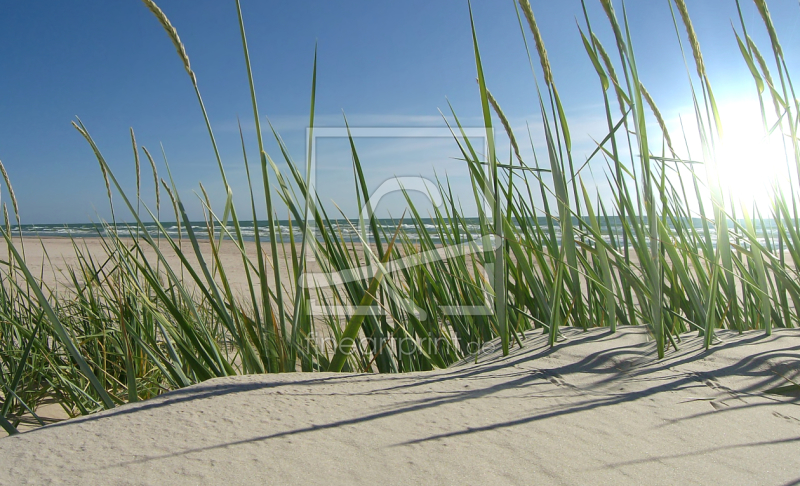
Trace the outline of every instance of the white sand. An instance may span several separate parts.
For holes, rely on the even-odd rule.
[[[50,288],[74,287],[67,269],[79,270],[79,258],[70,239],[63,237],[33,238],[25,237],[24,244],[26,263],[34,276],[41,277]],[[248,291],[246,275],[244,271],[241,254],[232,241],[227,240],[222,243],[220,258],[233,290],[237,295],[244,296]],[[75,239],[75,244],[81,252],[92,257],[98,267],[102,266],[108,256],[101,237]],[[180,276],[181,261],[166,241],[161,241],[161,251],[172,269]],[[290,247],[288,243],[279,248],[279,270],[285,279],[289,272],[284,253],[290,258]],[[182,249],[191,265],[201,274],[192,246],[188,241],[184,241]],[[208,241],[200,240],[199,245],[207,266],[212,269],[213,256]],[[154,250],[143,242],[144,252],[149,262],[155,266],[158,259]],[[253,263],[257,261],[254,242],[247,242],[244,247]],[[0,241],[0,258],[5,259],[7,250],[5,241]],[[262,245],[268,264],[272,262],[269,245]],[[190,275],[186,273],[185,278],[191,289],[192,282]],[[133,246],[133,239],[124,239],[124,241]],[[272,269],[268,266],[268,276],[272,278]],[[316,270],[317,266],[312,263],[312,270]]]
[[[764,389],[787,383],[776,374],[800,375],[800,330],[778,330],[768,339],[760,332],[720,332],[724,343],[705,353],[700,339],[686,334],[680,352],[671,351],[663,361],[654,360],[654,347],[641,328],[626,328],[614,335],[599,329],[585,333],[566,328],[567,341],[550,351],[541,333],[530,333],[524,347],[505,359],[491,352],[474,362],[435,372],[400,375],[288,374],[216,379],[144,402],[44,427],[0,441],[0,484],[552,484],[795,484],[800,478],[800,404],[797,397],[763,396]]]

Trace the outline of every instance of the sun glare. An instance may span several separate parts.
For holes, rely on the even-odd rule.
[[[721,184],[726,198],[731,197],[735,206],[745,205],[750,211],[755,203],[763,212],[768,211],[775,185],[785,186],[788,182],[788,175],[782,135],[776,128],[771,135],[764,128],[759,107],[748,102],[739,102],[720,107],[720,115],[722,120],[723,132],[717,151],[717,165]]]

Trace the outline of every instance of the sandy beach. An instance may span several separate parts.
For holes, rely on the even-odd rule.
[[[85,255],[90,255],[101,266],[107,257],[107,252],[102,238],[97,237],[72,239],[64,237],[45,237],[41,238],[25,237],[21,246],[18,239],[14,239],[19,251],[24,246],[26,261],[31,272],[36,276],[41,276],[46,285],[54,289],[60,286],[75,287],[66,271],[69,267],[78,268],[79,258],[75,246]],[[243,295],[247,288],[247,281],[242,261],[241,253],[232,241],[224,240],[220,248],[220,259],[235,293]],[[180,275],[180,259],[165,240],[160,240],[160,247],[163,255],[171,267]],[[289,274],[291,251],[288,242],[279,247],[279,270],[284,277]],[[213,257],[208,240],[199,240],[199,247],[208,266],[212,268]],[[192,266],[199,269],[193,249],[189,241],[184,241],[181,248]],[[148,260],[155,264],[157,257],[155,251],[142,240],[143,251]],[[252,262],[256,262],[255,242],[247,242],[244,248]],[[272,261],[269,244],[262,244],[262,249],[269,265]],[[4,240],[0,244],[0,254],[6,255],[6,244]],[[130,238],[121,239],[132,247],[135,241]],[[316,269],[313,259],[309,259],[311,270]],[[186,274],[186,281],[191,283],[191,278]],[[285,250],[287,258],[283,258]]]
[[[150,400],[55,424],[0,440],[0,484],[300,484],[797,484],[800,479],[800,409],[796,398],[763,394],[766,389],[788,383],[779,376],[797,377],[800,358],[800,330],[778,330],[769,339],[760,332],[719,332],[722,343],[705,352],[695,334],[681,336],[680,352],[670,351],[664,360],[655,360],[655,348],[642,328],[624,328],[612,336],[604,328],[586,332],[565,328],[566,340],[551,350],[540,332],[528,333],[524,347],[504,358],[489,349],[473,361],[435,372],[394,375],[314,373],[249,376],[215,379]]]

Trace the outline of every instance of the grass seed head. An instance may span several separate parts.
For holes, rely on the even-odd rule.
[[[101,171],[104,179],[105,184],[107,191],[107,196],[110,202],[112,201],[112,195],[108,173],[104,165],[100,164]]]
[[[167,182],[162,178],[160,181],[166,191],[168,196],[172,202],[173,210],[175,214],[176,221],[176,225],[178,229],[179,237],[181,237],[181,219],[177,201],[175,196],[173,192]]]
[[[753,40],[748,36],[747,40],[755,58],[758,63],[767,82],[769,86],[774,86],[772,77],[767,64],[763,56]]]
[[[699,43],[684,0],[675,0],[675,3],[678,9],[686,30],[696,65],[698,76],[702,79],[706,79],[706,73],[702,54]]]
[[[618,46],[621,48],[624,48],[625,44],[619,24],[617,20],[613,4],[611,0],[601,0],[602,6],[612,26]]]
[[[612,23],[616,22],[616,18],[613,6],[611,0],[599,0],[607,16]]]
[[[202,182],[200,182],[199,185],[207,205],[210,209],[211,205],[210,202],[210,198]]]
[[[160,191],[159,180],[156,165],[151,155],[144,145],[142,148],[150,164],[153,176],[155,189],[156,199],[156,207],[157,211],[160,211]]]
[[[672,142],[662,115],[647,89],[640,83],[641,92],[645,100],[650,107],[664,135],[668,147],[673,156],[677,158],[676,154],[673,147]]]
[[[487,88],[487,96],[490,103],[500,120],[509,138],[510,143],[518,160],[519,160],[522,165],[522,160],[517,142],[507,118],[491,92]]]
[[[135,162],[136,182],[137,195],[137,199],[141,198],[140,197],[141,182],[140,165],[140,160],[136,141],[134,132],[132,128],[130,128],[130,132],[133,149]]]
[[[771,15],[767,6],[766,0],[754,0],[764,23],[768,31],[773,48],[778,56],[782,57],[783,55],[781,46],[779,42],[775,28],[771,18]]]
[[[4,166],[0,160],[0,173],[1,173],[9,192],[10,197],[12,202],[15,214],[18,223],[19,225],[20,219],[19,212],[19,208],[15,194],[8,175]]]
[[[597,37],[592,33],[593,44],[596,46],[598,51],[608,72],[610,78],[614,86],[616,95],[621,113],[626,113],[625,102],[620,94],[620,90],[618,78],[614,67],[609,55]]]
[[[173,203],[174,204],[176,203],[174,195],[171,189],[166,181],[162,178],[160,181],[166,191],[168,196]]]
[[[7,234],[11,236],[11,228],[9,215],[8,210],[6,204],[3,204],[4,218],[5,225]]]
[[[770,89],[774,91],[774,83],[766,61],[753,40],[748,35],[747,40],[748,44],[751,49],[752,53],[756,60]],[[782,110],[777,98],[775,97],[773,92],[772,100],[776,115],[780,116]]]
[[[147,7],[155,16],[167,33],[172,41],[180,58],[182,59],[184,66],[192,81],[192,83],[196,85],[196,78],[194,73],[191,68],[189,58],[184,45],[181,40],[175,28],[164,13],[153,0],[142,0]]]
[[[533,36],[544,74],[545,81],[548,86],[552,86],[553,79],[549,61],[542,37],[535,19],[529,0],[519,0],[520,5],[526,18]]]

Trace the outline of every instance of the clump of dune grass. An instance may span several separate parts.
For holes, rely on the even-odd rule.
[[[47,288],[40,276],[32,275],[9,225],[2,231],[9,253],[0,272],[0,427],[13,434],[22,415],[35,416],[38,404],[55,398],[70,415],[85,414],[217,377],[239,374],[297,371],[409,372],[442,368],[475,353],[484,344],[499,337],[504,353],[523,342],[522,332],[539,328],[555,346],[564,327],[647,325],[661,356],[680,345],[680,334],[695,330],[712,347],[715,329],[758,330],[768,335],[773,327],[794,327],[798,324],[800,248],[796,194],[775,189],[769,215],[725,199],[715,171],[721,124],[697,36],[684,0],[670,2],[677,38],[688,40],[695,69],[690,78],[703,157],[693,161],[674,147],[659,107],[640,79],[624,7],[620,17],[611,0],[602,0],[607,33],[596,30],[587,14],[579,28],[585,51],[599,78],[596,88],[609,129],[587,161],[575,167],[569,122],[559,95],[543,38],[528,0],[519,0],[517,13],[524,46],[532,36],[540,72],[531,64],[546,145],[534,148],[543,160],[524,160],[515,133],[490,89],[491,73],[483,72],[475,20],[472,29],[480,101],[490,149],[482,155],[465,136],[455,108],[445,118],[470,174],[478,207],[480,232],[471,230],[446,177],[437,182],[443,205],[432,209],[434,236],[407,193],[408,213],[388,232],[371,213],[352,222],[358,238],[346,241],[338,230],[339,215],[319,199],[309,178],[310,156],[295,163],[276,131],[262,133],[241,5],[236,4],[259,151],[257,160],[262,172],[251,175],[244,134],[240,132],[249,190],[248,204],[243,210],[235,205],[188,53],[169,17],[151,0],[143,0],[172,42],[195,90],[215,153],[226,198],[223,214],[216,214],[204,186],[200,187],[207,235],[196,234],[164,158],[163,179],[149,150],[138,145],[131,129],[137,195],[130,199],[82,121],[73,122],[100,165],[109,197],[126,216],[102,225],[103,256],[90,254],[77,240],[73,244],[79,263],[67,271],[72,287]],[[773,104],[775,115],[762,114],[765,131],[776,129],[788,135],[787,170],[800,176],[800,149],[797,145],[798,110],[776,32],[764,1],[755,1],[776,58],[772,67],[745,30],[744,16],[734,36],[754,80],[759,101]],[[233,246],[249,283],[243,295],[235,294],[220,250],[223,244]],[[605,162],[610,198],[601,198],[583,182],[589,162]],[[140,154],[150,163],[156,195],[155,211],[141,200]],[[357,202],[367,202],[370,195],[354,138],[350,137]],[[513,150],[506,164],[495,154],[493,118],[498,117]],[[272,195],[274,190],[288,210],[291,230],[283,247]],[[173,238],[161,222],[161,189],[181,231]],[[316,54],[311,69],[309,125],[313,131],[316,93]],[[312,256],[328,286],[312,285],[306,274]],[[255,250],[244,241],[242,221],[253,220]],[[281,152],[272,156],[264,150],[263,135],[275,137]],[[256,200],[262,197],[269,219],[257,221]],[[18,219],[19,211],[6,170],[0,165]],[[457,307],[489,309],[486,313],[446,312]],[[120,226],[130,226],[136,238],[121,237]],[[310,314],[312,300],[321,304],[323,314]],[[599,40],[606,34],[614,41],[608,50]],[[403,224],[414,226],[418,241],[405,231]],[[265,224],[270,241],[262,242],[260,230]],[[291,271],[284,275],[277,271],[282,260]],[[698,208],[687,205],[689,193],[698,201]],[[157,225],[155,236],[148,231],[147,223]],[[170,265],[169,256],[179,259],[177,269]],[[660,131],[647,130],[653,118]],[[281,171],[273,156],[289,168]]]

